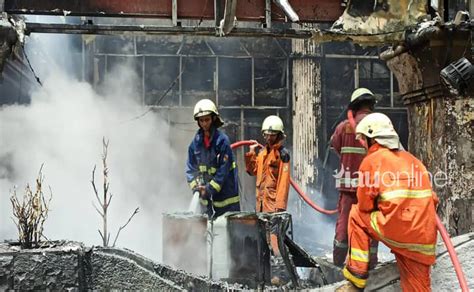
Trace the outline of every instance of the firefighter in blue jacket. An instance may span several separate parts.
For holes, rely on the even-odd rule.
[[[199,191],[200,195],[200,200],[202,213],[205,213],[212,219],[216,218],[229,211],[240,211],[237,171],[236,165],[228,136],[218,129],[223,123],[216,106],[210,99],[203,99],[196,103],[194,110],[194,118],[197,122],[200,129],[198,130],[188,149],[188,157],[186,165],[186,174],[187,180],[193,192]]]

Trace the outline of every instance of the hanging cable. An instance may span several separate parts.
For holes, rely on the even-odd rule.
[[[180,68],[180,72],[176,77],[170,84],[163,94],[158,98],[156,100],[153,104],[148,106],[148,109],[141,114],[134,117],[124,122],[128,122],[140,119],[153,110],[153,107],[159,105],[175,85],[185,71],[186,69],[186,64],[184,61],[182,65]],[[206,0],[205,4],[203,7],[199,21],[194,27],[194,30],[197,30],[203,22],[205,10],[208,4],[208,0]],[[192,53],[195,43],[193,43],[190,50]]]
[[[37,75],[31,64],[25,49],[24,45],[21,45],[22,51],[28,64],[29,68],[33,74],[35,79],[40,86],[43,87],[43,85],[40,79]]]

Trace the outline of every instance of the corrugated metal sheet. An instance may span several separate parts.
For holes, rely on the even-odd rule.
[[[77,0],[73,1],[55,0],[5,0],[5,11],[9,13],[30,14],[63,15],[66,11],[68,15],[87,15],[129,17],[155,17],[172,18],[172,1],[140,0],[131,1],[113,0]],[[309,22],[318,21],[334,21],[342,14],[343,9],[338,1],[330,0],[292,0],[291,5],[299,16],[300,20]],[[214,1],[204,0],[176,0],[176,17],[180,19],[214,19]],[[257,1],[248,1],[238,1],[236,8],[236,16],[239,21],[261,21],[265,19],[265,1],[261,0]],[[272,3],[271,8],[272,20],[281,22],[286,21],[283,11],[276,5]],[[217,1],[223,8],[224,1]]]

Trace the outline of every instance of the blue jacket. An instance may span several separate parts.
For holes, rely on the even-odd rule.
[[[207,150],[204,144],[204,135],[201,128],[196,134],[188,149],[188,157],[186,165],[186,177],[191,189],[195,189],[199,184],[205,184],[208,200],[201,200],[202,207],[206,209],[208,216],[216,218],[228,211],[240,211],[237,169],[236,164],[228,136],[217,129],[213,129],[210,148]]]

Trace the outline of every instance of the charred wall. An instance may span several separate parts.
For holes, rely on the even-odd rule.
[[[447,93],[441,97],[414,104],[409,106],[410,115],[409,122],[411,132],[409,146],[410,151],[412,152],[425,163],[428,169],[434,176],[434,187],[440,199],[438,213],[449,228],[450,234],[457,235],[473,231],[474,190],[473,181],[473,168],[474,154],[472,141],[474,124],[473,122],[474,104],[472,99],[454,99]]]
[[[429,43],[422,47],[400,55],[388,61],[389,66],[396,74],[404,101],[408,105],[409,115],[409,150],[423,161],[433,176],[433,185],[440,199],[438,213],[446,225],[450,233],[456,235],[473,231],[474,196],[473,191],[473,165],[474,157],[473,144],[474,110],[473,93],[471,89],[465,96],[453,95],[440,85],[439,72],[447,65],[463,56],[472,59],[469,49],[472,45],[468,32],[457,32],[442,32],[434,37]]]
[[[202,277],[199,277],[158,264],[130,251],[116,248],[89,248],[75,242],[56,242],[37,249],[22,250],[7,243],[0,243],[0,290],[100,290],[104,289],[177,291],[190,290],[207,291],[224,289],[224,284],[217,282],[212,282]]]
[[[232,142],[249,139],[255,139],[262,143],[261,124],[267,115],[278,115],[282,118],[287,129],[291,129],[290,71],[289,56],[291,41],[266,37],[244,38],[228,38],[185,36],[108,36],[84,37],[85,56],[84,77],[99,90],[113,69],[124,64],[133,71],[137,80],[136,87],[137,100],[168,118],[173,135],[169,138],[178,153],[183,153],[181,166],[185,163],[187,147],[198,127],[192,117],[192,109],[198,100],[208,98],[215,101],[225,122],[223,129]],[[245,211],[255,210],[255,180],[245,172],[243,157],[245,149],[241,148],[236,151],[241,189],[241,203]],[[292,131],[287,131],[288,138],[286,144],[291,150],[292,144]]]

